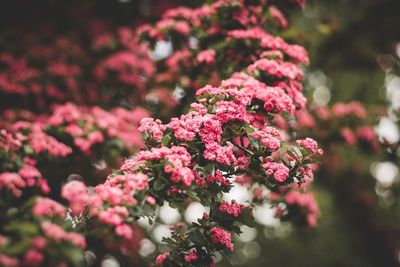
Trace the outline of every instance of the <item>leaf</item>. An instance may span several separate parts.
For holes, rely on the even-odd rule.
[[[198,245],[203,245],[205,242],[203,234],[198,230],[196,230],[188,234],[189,239],[195,244]]]
[[[239,217],[239,221],[243,224],[247,226],[252,228],[256,227],[256,225],[255,220],[253,214],[253,210],[249,207],[245,207],[247,208],[243,208],[241,213]]]
[[[195,201],[199,202],[202,200],[194,193],[196,192],[188,191],[187,194],[191,199]]]
[[[301,157],[303,157],[302,153],[300,149],[298,147],[294,146],[293,148],[297,155]]]
[[[11,224],[7,225],[3,228],[5,231],[16,232],[26,235],[36,235],[38,230],[36,225],[28,222],[21,222],[23,221],[17,222],[19,221],[15,222],[15,221]]]
[[[256,130],[254,128],[248,125],[244,126],[243,125],[243,129],[248,133],[252,133]]]
[[[154,182],[153,187],[155,191],[160,191],[165,188],[165,185],[163,180],[161,179],[155,179]]]
[[[5,254],[11,255],[12,256],[16,256],[26,251],[27,251],[30,246],[31,240],[26,238],[21,241],[16,243],[12,243],[11,245],[6,246],[6,249],[4,250]]]
[[[71,265],[72,266],[83,266],[85,261],[84,254],[82,250],[77,247],[66,246],[64,245],[62,246],[60,246],[60,255],[62,255],[68,259],[68,261]]]
[[[164,137],[163,135],[162,142],[163,145],[168,145],[170,140],[171,140],[171,136],[169,135],[165,135]]]

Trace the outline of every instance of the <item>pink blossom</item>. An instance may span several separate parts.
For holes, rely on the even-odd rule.
[[[217,227],[214,227],[210,229],[210,233],[212,234],[211,239],[214,244],[220,244],[225,246],[228,250],[233,251],[233,245],[231,239],[231,234],[228,232],[222,229]]]
[[[323,150],[322,149],[318,147],[318,145],[316,141],[310,138],[305,138],[307,139],[297,140],[296,142],[298,145],[309,151],[314,154],[318,154],[321,155],[323,154]]]
[[[162,124],[160,120],[155,120],[152,118],[145,118],[141,120],[140,125],[138,129],[141,132],[145,132],[147,131],[153,135],[151,136],[155,139],[153,140],[159,141],[162,139],[163,135],[163,131],[165,130],[165,126],[163,125]]]
[[[272,151],[275,151],[280,148],[281,144],[280,143],[280,135],[277,129],[268,126],[261,130],[251,133],[251,136],[254,138],[260,139],[260,142],[268,149]]]
[[[126,224],[121,224],[116,227],[115,232],[117,235],[125,239],[129,239],[132,238],[133,234],[133,232],[130,226]]]
[[[64,206],[53,200],[48,198],[38,197],[32,210],[33,215],[41,217],[42,216],[53,216],[55,215],[61,217],[61,218],[65,218],[66,214],[66,210],[65,210]]]
[[[62,187],[62,189],[61,196],[69,201],[69,205],[71,209],[71,213],[74,215],[78,215],[82,213],[84,210],[87,203],[89,199],[89,195],[88,194],[87,189],[84,183],[79,181],[71,181]]]
[[[64,240],[69,242],[81,248],[81,249],[85,249],[87,245],[86,242],[85,238],[80,234],[73,232],[67,232],[63,238]]]
[[[193,252],[190,252],[184,256],[185,261],[188,262],[192,262],[197,260],[198,258],[198,256],[196,252],[192,251]]]
[[[212,49],[207,49],[209,50],[200,51],[197,55],[196,60],[200,63],[205,63],[210,65],[215,63],[216,51]]]
[[[41,175],[39,171],[34,167],[27,165],[23,165],[23,166],[18,172],[22,178],[26,181],[27,185],[32,187],[33,186],[36,184],[38,178],[41,178]]]
[[[269,9],[269,11],[273,19],[283,27],[281,28],[286,28],[288,26],[288,22],[280,10],[275,6],[271,6]]]
[[[305,209],[306,211],[306,220],[309,226],[311,227],[315,227],[317,219],[319,218],[320,214],[318,206],[313,194],[309,193],[302,193],[295,191],[290,191],[286,196],[286,200],[287,204],[292,205],[297,205]]]
[[[18,267],[19,265],[20,264],[18,259],[17,258],[8,256],[2,253],[0,253],[0,264],[1,266],[10,267]]]
[[[64,144],[57,141],[55,138],[44,133],[43,132],[35,131],[29,135],[29,143],[32,148],[36,154],[38,154],[44,152],[48,153],[53,156],[58,157],[65,157],[69,154],[72,153],[72,149]]]
[[[0,188],[6,188],[10,190],[14,196],[19,197],[21,196],[22,192],[20,189],[25,187],[26,185],[25,181],[21,178],[21,176],[16,173],[5,172],[0,174]]]
[[[29,249],[26,253],[24,257],[24,263],[25,265],[34,266],[38,266],[43,262],[44,256],[41,252],[35,249]]]
[[[156,264],[161,265],[168,259],[169,253],[167,252],[160,254],[156,257]]]
[[[41,249],[45,248],[47,244],[47,240],[43,237],[42,236],[38,236],[33,239],[31,245],[32,243],[32,246],[40,250]]]
[[[236,203],[236,201],[234,200],[232,200],[230,205],[228,202],[224,201],[220,204],[219,208],[218,208],[220,212],[226,213],[231,215],[236,218],[240,215],[244,205]]]
[[[265,169],[268,176],[272,176],[277,182],[281,183],[285,182],[289,174],[289,168],[284,165],[285,164],[280,163],[276,163],[271,161],[268,161],[261,165]]]
[[[66,233],[61,227],[48,221],[46,221],[41,224],[41,227],[46,236],[51,238],[56,241],[60,241],[65,237]]]
[[[340,132],[345,141],[348,145],[354,145],[357,141],[357,137],[353,131],[349,128],[342,128]]]

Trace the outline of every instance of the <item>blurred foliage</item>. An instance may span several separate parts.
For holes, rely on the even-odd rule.
[[[375,181],[370,172],[370,164],[385,158],[385,152],[371,153],[347,147],[336,153],[340,157],[341,171],[333,170],[327,165],[315,176],[316,192],[322,215],[316,230],[311,232],[295,231],[282,238],[265,238],[262,228],[256,241],[261,245],[260,257],[244,262],[238,266],[395,266],[399,266],[397,251],[399,244],[399,215],[398,207],[386,202],[378,197],[375,192]],[[378,105],[387,105],[384,84],[385,74],[378,59],[383,54],[390,54],[396,57],[396,45],[400,39],[400,1],[392,0],[365,1],[361,0],[314,1],[310,0],[306,5],[305,9],[292,17],[292,28],[285,33],[297,40],[302,40],[310,54],[311,62],[308,73],[321,72],[327,79],[326,84],[330,92],[330,103],[358,100],[367,106]],[[308,93],[311,100],[314,89],[309,88]]]

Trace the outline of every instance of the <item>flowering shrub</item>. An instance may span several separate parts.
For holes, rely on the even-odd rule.
[[[196,89],[207,84],[217,85],[221,80],[228,78],[235,72],[248,68],[249,73],[253,73],[263,79],[268,79],[269,74],[274,78],[269,81],[271,85],[280,87],[288,93],[294,102],[296,107],[304,107],[305,99],[301,92],[301,86],[299,82],[304,74],[297,63],[309,64],[309,60],[305,49],[298,45],[290,44],[282,38],[274,36],[272,32],[278,32],[287,26],[287,22],[279,8],[288,8],[283,3],[281,7],[272,5],[264,1],[243,1],[218,1],[195,8],[180,7],[166,11],[158,22],[153,25],[146,24],[140,27],[138,31],[142,39],[154,47],[160,41],[166,41],[172,43],[172,53],[158,63],[159,68],[153,80],[157,84],[174,88],[178,84],[184,91],[183,104],[190,104],[193,99],[193,94]],[[279,80],[288,76],[289,80],[285,83]],[[294,2],[298,5],[303,6],[298,2]]]
[[[382,109],[378,107],[371,107],[368,109],[359,102],[354,101],[348,103],[336,102],[331,107],[325,106],[315,106],[308,111],[303,110],[296,113],[297,121],[296,127],[300,136],[310,136],[320,141],[323,145],[327,154],[329,155],[329,160],[323,161],[322,167],[331,172],[339,172],[348,168],[349,163],[341,157],[342,153],[347,153],[349,148],[377,153],[379,152],[381,146],[377,135],[374,128],[374,124],[378,118],[378,116],[383,114]],[[282,127],[290,127],[285,121],[280,120]]]
[[[0,135],[0,156],[1,160],[0,185],[1,198],[0,205],[3,212],[0,217],[0,265],[5,266],[41,266],[46,263],[52,265],[59,264],[80,265],[84,262],[82,249],[86,248],[86,242],[83,236],[73,231],[71,222],[65,220],[67,213],[65,207],[59,203],[47,197],[39,197],[52,193],[47,181],[36,166],[43,160],[43,156],[54,159],[64,157],[72,152],[70,148],[37,129],[29,135],[24,135],[20,133],[12,134],[2,129]],[[39,141],[34,138],[40,138],[40,144]]]
[[[284,219],[294,218],[299,224],[314,227],[319,214],[315,201],[307,191],[313,178],[311,166],[323,151],[312,138],[295,140],[292,129],[281,127],[279,117],[292,122],[305,107],[306,100],[302,93],[303,72],[301,66],[309,61],[305,49],[272,35],[288,24],[280,9],[280,4],[273,6],[265,1],[227,1],[223,0],[205,4],[197,8],[177,8],[166,11],[161,19],[154,26],[144,25],[138,33],[152,45],[161,40],[170,40],[174,49],[173,54],[158,64],[160,70],[149,83],[159,95],[163,96],[165,88],[172,88],[177,84],[188,90],[180,106],[184,109],[186,104],[190,103],[188,111],[175,118],[163,121],[145,117],[137,129],[138,120],[149,114],[140,108],[130,111],[118,107],[107,111],[97,107],[87,108],[68,103],[54,108],[52,115],[32,116],[26,113],[16,114],[9,113],[10,117],[23,119],[4,123],[17,139],[5,131],[4,157],[15,166],[2,165],[0,187],[11,195],[4,201],[8,207],[20,197],[27,200],[27,211],[21,210],[18,215],[27,219],[32,230],[21,239],[13,239],[13,229],[0,231],[8,241],[0,246],[0,259],[7,265],[25,265],[56,264],[81,265],[83,251],[91,237],[111,239],[104,243],[126,246],[135,238],[135,221],[144,216],[151,221],[157,206],[167,202],[172,207],[182,210],[192,201],[197,201],[210,209],[198,221],[188,225],[180,224],[171,227],[171,237],[163,239],[169,250],[156,257],[156,263],[166,266],[213,266],[215,256],[220,253],[224,254],[234,250],[233,233],[240,234],[240,225],[254,226],[253,206],[266,200],[276,205],[277,217]],[[135,156],[127,160],[102,183],[96,183],[90,188],[83,181],[73,180],[60,187],[60,180],[51,196],[45,180],[24,170],[23,163],[33,167],[51,163],[55,157],[72,158],[77,154],[92,160],[97,159],[96,154],[108,146],[109,142],[122,146],[131,154],[138,146],[145,145]],[[121,28],[117,38],[124,50],[100,60],[94,72],[96,80],[131,87],[142,87],[142,76],[150,76],[154,69],[146,62],[137,69],[143,51],[130,41],[136,38],[130,31]],[[254,201],[246,203],[226,202],[223,197],[239,179],[266,192],[268,196],[258,193]],[[49,73],[67,78],[66,71],[79,76],[80,68],[58,64],[49,68]],[[113,44],[113,38],[106,34],[97,37],[93,48],[101,50]],[[30,243],[40,237],[53,246],[44,252]],[[34,193],[25,189],[25,183],[40,186]],[[13,244],[28,243],[16,252],[8,247]],[[25,142],[14,150],[8,148],[18,141]],[[32,71],[32,79],[40,79],[41,74]],[[144,144],[137,138],[137,131],[142,132]],[[302,1],[289,1],[302,7]],[[28,74],[32,67],[24,62]],[[22,78],[21,84],[32,82]],[[71,230],[83,233],[86,239]],[[5,218],[6,224],[14,218]],[[69,99],[60,96],[61,102]],[[75,92],[74,87],[67,92]],[[67,214],[73,219],[65,219]]]
[[[3,98],[11,99],[14,105],[35,110],[48,110],[49,103],[64,103],[70,101],[81,104],[114,105],[122,100],[131,104],[139,103],[144,92],[146,79],[154,73],[154,63],[150,60],[147,47],[143,44],[138,44],[133,30],[125,27],[113,28],[105,22],[102,23],[92,18],[82,22],[86,24],[83,35],[91,40],[86,40],[78,34],[73,32],[57,35],[55,29],[48,29],[48,25],[41,26],[34,36],[30,33],[18,34],[18,38],[23,38],[20,42],[15,44],[12,49],[6,48],[0,55],[0,93]],[[4,37],[13,40],[15,32],[11,31]],[[2,102],[2,107],[10,107],[10,103]],[[25,49],[27,43],[35,44]]]
[[[290,56],[286,58],[278,52],[262,54],[267,57],[255,63],[243,62],[242,72],[232,73],[231,77],[222,81],[219,86],[207,85],[196,91],[197,101],[190,105],[191,109],[187,114],[172,119],[167,123],[152,119],[144,119],[139,129],[143,132],[146,148],[138,153],[133,159],[128,159],[119,170],[108,177],[105,183],[95,187],[93,194],[86,203],[93,224],[106,227],[113,226],[113,233],[121,238],[129,238],[131,234],[130,222],[140,217],[152,215],[155,205],[168,201],[172,207],[184,207],[188,200],[198,201],[211,208],[197,223],[172,227],[172,237],[163,239],[170,246],[170,251],[159,255],[155,262],[169,266],[178,266],[209,265],[213,263],[213,256],[219,252],[231,251],[234,247],[231,237],[232,233],[240,233],[240,224],[253,226],[252,203],[234,203],[229,204],[222,199],[223,193],[230,190],[233,178],[242,174],[250,177],[251,183],[267,188],[287,201],[288,208],[286,213],[295,211],[294,206],[300,207],[300,214],[305,215],[307,224],[313,226],[318,215],[318,211],[311,197],[291,197],[292,190],[306,191],[307,186],[298,186],[312,180],[311,163],[323,152],[312,139],[297,140],[297,144],[292,144],[290,139],[275,127],[273,118],[278,114],[289,116],[295,115],[296,110],[304,107],[304,98],[299,97],[301,86],[299,82],[303,76],[298,63],[307,63],[305,51],[298,47],[293,48],[281,39],[277,39],[279,49],[283,50]],[[164,32],[186,38],[191,30],[187,22],[169,18],[169,16],[181,18],[184,9],[175,9],[166,12],[162,21],[156,24],[161,30],[153,29],[149,26],[143,27],[141,32],[150,32],[151,36],[162,40]],[[194,10],[189,10],[184,14],[197,14],[202,10],[206,10],[204,17],[222,13],[211,10],[223,8],[238,14],[236,18],[246,26],[256,22],[243,22],[244,16],[251,8],[245,7],[243,2],[233,4],[220,1]],[[201,63],[213,62],[214,53],[209,51],[196,56]],[[74,198],[69,198],[70,205],[75,206],[83,205]],[[302,51],[297,57],[291,50]],[[268,51],[271,47],[267,45],[262,47]]]

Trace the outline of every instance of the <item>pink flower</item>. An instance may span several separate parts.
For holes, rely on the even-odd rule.
[[[214,244],[220,244],[225,246],[228,250],[233,251],[233,245],[231,239],[231,234],[228,232],[220,228],[214,227],[210,229],[210,233],[212,234],[211,239]]]
[[[43,262],[44,256],[42,253],[35,249],[29,249],[26,253],[24,257],[24,263],[25,265],[34,266],[38,266]]]
[[[319,218],[320,214],[319,210],[318,205],[312,193],[302,193],[295,191],[290,191],[286,196],[286,201],[288,205],[296,205],[304,209],[305,211],[306,220],[309,226],[311,227],[315,227],[317,219]]]
[[[151,133],[154,140],[159,141],[162,139],[163,135],[163,131],[164,131],[166,127],[164,126],[160,120],[155,120],[152,118],[143,118],[140,123],[140,125],[138,129],[141,132],[147,132]]]
[[[0,174],[0,188],[6,188],[10,190],[14,196],[19,197],[21,196],[22,192],[20,189],[25,187],[26,185],[25,181],[21,178],[21,176],[16,173],[5,172]]]
[[[33,186],[36,184],[38,178],[39,178],[42,176],[38,170],[36,168],[25,164],[18,172],[21,176],[26,181],[27,185],[32,187]]]
[[[254,138],[260,139],[260,142],[268,149],[272,151],[275,151],[280,148],[281,145],[280,140],[280,135],[277,129],[268,126],[263,129],[262,130],[251,133],[251,136]]]
[[[280,10],[275,6],[271,6],[269,9],[269,11],[273,19],[283,27],[281,28],[286,28],[288,26],[288,22]]]
[[[40,131],[35,131],[29,135],[29,143],[32,148],[36,154],[39,154],[43,152],[49,153],[51,155],[57,157],[65,157],[69,154],[72,153],[72,149],[64,144],[59,142],[55,138],[44,133]]]
[[[184,256],[185,261],[188,262],[192,262],[197,260],[198,258],[198,256],[196,252],[192,251],[193,252],[190,252]]]
[[[87,189],[84,183],[79,181],[72,181],[64,185],[62,189],[61,196],[69,201],[69,205],[71,209],[71,213],[74,215],[78,215],[81,214],[84,210],[87,203],[89,199],[89,195],[88,194]]]
[[[34,206],[33,207],[32,211],[33,215],[41,217],[42,216],[54,216],[54,215],[58,216],[62,218],[65,218],[66,214],[66,210],[65,210],[64,206],[53,200],[48,198],[38,197]]]
[[[44,237],[40,236],[33,238],[31,245],[32,243],[32,246],[38,249],[43,249],[47,245],[47,241]]]
[[[199,63],[205,63],[209,65],[214,64],[215,62],[216,53],[215,50],[211,49],[207,49],[209,50],[200,51],[197,56],[196,59]]]
[[[236,201],[234,200],[232,200],[230,205],[228,202],[224,201],[221,203],[218,209],[220,210],[218,211],[224,212],[231,215],[236,218],[240,215],[244,205],[236,203]]]
[[[16,258],[7,256],[7,255],[0,253],[0,265],[6,267],[18,267],[19,265],[19,260]]]
[[[81,249],[85,249],[87,244],[85,238],[81,235],[77,233],[73,232],[67,232],[63,238],[66,241],[68,241],[73,244],[81,248]]]
[[[281,183],[285,182],[289,174],[289,168],[284,165],[285,164],[280,163],[276,163],[271,161],[268,161],[261,165],[265,169],[268,176],[273,176],[274,180],[280,183]]]
[[[154,206],[156,203],[156,199],[154,197],[150,196],[149,196],[145,198],[147,199],[146,200],[149,204]]]
[[[342,128],[341,130],[341,134],[345,141],[348,145],[354,145],[357,141],[357,137],[353,131],[349,128]]]
[[[56,241],[60,241],[65,237],[66,233],[61,227],[48,221],[46,221],[41,224],[41,227],[46,236],[51,238]]]
[[[156,264],[161,265],[166,261],[169,255],[169,253],[167,252],[160,254],[156,257]]]
[[[317,142],[311,138],[305,138],[307,139],[297,140],[296,142],[298,145],[309,151],[314,154],[318,154],[321,155],[323,154],[323,150],[320,148],[318,146]]]
[[[130,226],[126,224],[121,224],[116,227],[115,232],[117,235],[125,239],[129,239],[132,238],[133,234],[133,232]]]

